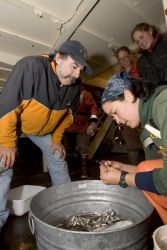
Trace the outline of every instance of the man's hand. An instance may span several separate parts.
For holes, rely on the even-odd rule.
[[[7,148],[3,147],[0,147],[0,157],[1,165],[2,167],[6,167],[8,168],[13,167],[17,153],[17,147],[11,147]]]
[[[97,130],[97,126],[96,122],[91,122],[87,128],[87,134],[91,136],[94,136]]]
[[[60,154],[61,158],[65,159],[66,153],[66,151],[63,145],[64,144],[58,143],[53,143],[52,146],[52,154],[54,154],[56,150],[58,150]]]

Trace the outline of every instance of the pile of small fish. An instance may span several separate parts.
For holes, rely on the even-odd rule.
[[[111,226],[112,225],[117,222],[127,220],[126,218],[116,213],[116,211],[112,210],[113,211],[108,211],[104,213],[95,213],[93,214],[91,213],[79,215],[71,215],[69,219],[64,221],[63,223],[56,225],[56,227],[74,231],[81,231],[92,232],[99,231]]]

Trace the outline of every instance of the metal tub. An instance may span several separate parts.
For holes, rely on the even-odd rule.
[[[38,249],[41,250],[101,250],[119,250],[123,249],[132,250],[140,250],[147,249],[149,235],[151,215],[153,211],[153,208],[141,191],[135,188],[128,188],[124,189],[113,185],[104,185],[101,181],[91,180],[89,181],[77,181],[49,188],[43,191],[34,197],[30,205],[29,219],[29,223],[31,231],[35,235]],[[70,231],[53,226],[67,219],[72,215],[91,213],[100,213],[112,209],[134,221],[136,221],[131,225],[123,228],[111,229],[109,231],[91,232]]]

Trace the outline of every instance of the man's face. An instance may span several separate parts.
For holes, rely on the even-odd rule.
[[[82,71],[84,67],[76,62],[69,56],[62,56],[58,53],[56,56],[56,64],[57,62],[56,69],[59,80],[62,86],[63,85],[69,85],[74,84],[79,77],[80,75],[81,69]]]

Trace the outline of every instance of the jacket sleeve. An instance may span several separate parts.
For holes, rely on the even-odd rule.
[[[151,137],[155,144],[157,150],[161,151],[161,156],[159,153],[159,158],[163,159],[164,165],[163,163],[163,168],[154,168],[154,170],[150,171],[149,165],[148,168],[148,172],[138,172],[135,177],[135,182],[137,187],[140,189],[162,195],[167,195],[167,141],[167,88],[161,92],[155,99],[151,108],[149,112],[146,113],[149,117],[148,113],[151,112],[151,117],[150,122],[156,124],[156,128],[160,131],[160,136],[161,138],[155,136]],[[150,157],[150,159],[155,159],[154,155],[152,155],[153,157],[154,158]],[[147,134],[151,134],[147,131],[146,129]],[[142,142],[145,137],[146,139],[145,135],[142,140]]]
[[[21,113],[24,106],[22,102],[25,99],[29,97],[24,95],[25,89],[25,84],[28,83],[30,88],[32,77],[28,70],[27,60],[23,59],[22,59],[15,65],[8,79],[0,96],[0,132],[1,130],[0,137],[0,146],[7,147],[12,147],[16,145],[17,136],[16,133],[18,122],[20,112]]]
[[[161,146],[163,150],[163,152],[164,168],[160,169],[157,169],[153,171],[153,179],[155,187],[158,193],[163,195],[167,195],[167,90],[163,91],[162,91],[160,95],[155,99],[153,107],[153,118],[159,129],[161,134],[162,142]]]
[[[84,103],[88,109],[90,113],[90,119],[93,118],[97,119],[98,108],[97,107],[96,102],[95,102],[91,93],[87,91],[85,91],[84,98]]]
[[[67,128],[71,125],[73,121],[73,117],[72,112],[70,109],[67,114],[64,118],[63,120],[60,124],[55,130],[53,133],[52,138],[52,142],[55,143],[61,143],[62,138],[65,130]]]

